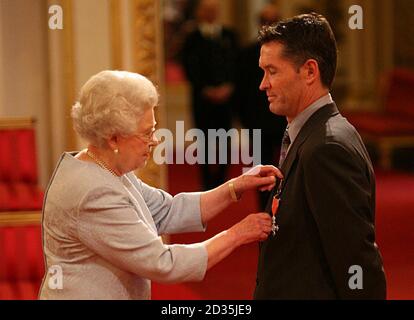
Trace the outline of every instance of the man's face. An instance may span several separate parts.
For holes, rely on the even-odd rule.
[[[300,73],[292,62],[282,56],[283,44],[276,42],[270,42],[262,45],[259,62],[259,66],[264,72],[263,80],[260,85],[260,90],[266,91],[269,103],[269,108],[272,113],[279,115],[286,116],[289,122],[298,115],[305,87],[305,83]]]

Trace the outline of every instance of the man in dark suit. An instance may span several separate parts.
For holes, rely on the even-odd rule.
[[[197,26],[186,38],[182,51],[183,65],[187,78],[191,84],[193,115],[195,126],[203,131],[208,138],[208,129],[223,129],[227,131],[231,128],[231,114],[238,49],[235,33],[218,22],[219,4],[218,0],[201,0],[196,8]],[[227,164],[210,164],[202,165],[202,174],[204,189],[208,190],[216,187],[225,181]],[[218,152],[227,152],[226,148],[221,150],[208,148],[208,144],[214,143],[211,139],[205,141],[205,154],[206,162],[209,158],[208,153],[214,153],[218,163]]]
[[[298,16],[261,29],[259,37],[262,46],[259,64],[265,73],[259,89],[266,91],[270,109],[274,114],[286,116],[288,124],[282,143],[280,166],[284,179],[273,192],[267,210],[270,214],[275,213],[277,227],[274,234],[261,244],[255,294],[255,299],[384,299],[386,295],[386,285],[381,255],[375,242],[375,179],[372,165],[365,147],[357,131],[339,112],[329,93],[336,72],[337,50],[335,38],[327,20],[323,16],[314,13]],[[275,210],[278,199],[279,208]]]

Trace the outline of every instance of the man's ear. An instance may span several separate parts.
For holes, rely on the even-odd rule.
[[[320,75],[318,63],[315,59],[308,59],[302,66],[301,68],[302,74],[305,80],[308,85],[311,85],[320,78]]]

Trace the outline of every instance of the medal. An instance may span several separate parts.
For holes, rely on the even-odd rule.
[[[272,225],[271,230],[274,237],[279,229],[279,227],[276,223],[276,215],[278,210],[280,198],[281,189],[283,180],[280,180],[276,194],[273,196],[272,201],[271,209],[272,215]]]
[[[279,200],[277,197],[277,195],[274,195],[272,201],[272,209],[271,207],[272,213],[272,226],[271,228],[273,236],[275,236],[276,232],[279,230],[279,226],[277,225],[276,224],[276,215],[278,208],[279,204]]]

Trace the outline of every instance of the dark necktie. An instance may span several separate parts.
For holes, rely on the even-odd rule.
[[[281,148],[279,162],[279,168],[281,167],[285,159],[291,142],[290,139],[288,132],[288,126],[285,131],[282,139],[282,143]]]

